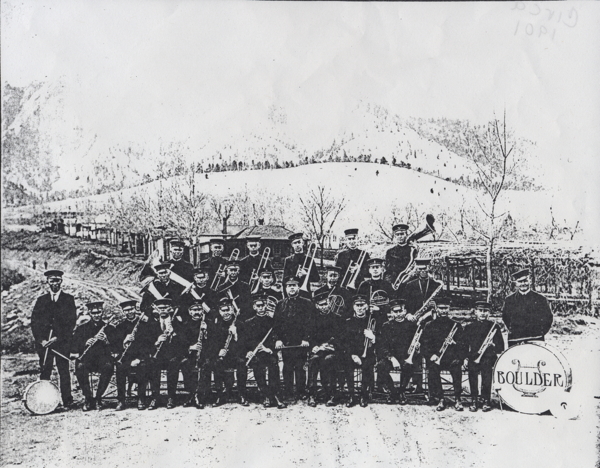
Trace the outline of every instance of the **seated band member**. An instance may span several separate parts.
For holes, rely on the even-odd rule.
[[[185,407],[191,407],[195,406],[200,409],[204,408],[204,398],[200,390],[207,388],[210,384],[210,373],[208,376],[208,382],[206,382],[207,376],[201,372],[202,360],[202,352],[206,343],[208,326],[207,322],[211,319],[214,323],[214,316],[205,310],[205,303],[201,300],[197,300],[190,304],[188,311],[191,320],[181,328],[181,338],[187,351],[180,363],[180,368],[184,381],[184,386],[190,395],[183,405]],[[201,379],[205,381],[200,385]]]
[[[182,345],[180,329],[182,323],[173,319],[174,312],[173,301],[168,298],[156,300],[153,305],[153,314],[145,324],[144,330],[149,336],[153,343],[153,353],[148,363],[148,373],[152,395],[148,410],[157,409],[160,391],[161,370],[167,370],[167,410],[175,407],[176,388],[179,375],[179,364],[182,358]]]
[[[314,260],[311,263],[304,251],[305,247],[305,242],[303,238],[303,233],[296,233],[288,236],[294,253],[284,259],[284,268],[283,279],[296,277],[301,287],[306,281],[308,275],[307,291],[301,290],[300,296],[311,300],[311,283],[318,283],[320,279],[318,271]],[[284,296],[287,290],[284,287]],[[315,252],[308,252],[309,255]]]
[[[157,274],[157,278],[152,280],[144,286],[140,310],[148,316],[152,316],[152,305],[157,299],[168,298],[176,305],[184,289],[182,286],[172,281],[170,277],[171,271],[171,265],[167,263],[161,263],[153,267]]]
[[[491,306],[488,302],[483,301],[477,302],[474,312],[475,320],[465,327],[463,335],[467,354],[470,391],[472,400],[469,410],[473,412],[477,411],[479,390],[478,377],[481,374],[481,395],[483,402],[482,410],[486,412],[491,410],[491,393],[493,369],[498,357],[504,350],[504,342],[499,325],[489,319]]]
[[[200,301],[203,305],[205,312],[216,311],[216,303],[215,292],[211,290],[208,283],[209,281],[209,270],[205,267],[194,267],[193,286],[187,290],[184,291],[180,297],[179,302],[180,310],[179,315],[183,317],[182,321],[187,322],[189,318],[189,307],[195,302]]]
[[[508,330],[508,343],[509,347],[521,343],[538,340],[543,342],[545,336],[549,331],[553,322],[553,316],[547,299],[542,295],[531,290],[531,277],[529,268],[513,273],[512,278],[516,286],[516,292],[515,292],[506,297],[502,313],[502,318]]]
[[[145,388],[147,384],[147,372],[146,368],[147,358],[142,349],[142,339],[136,339],[141,321],[147,320],[146,316],[137,310],[137,301],[133,300],[120,302],[119,305],[126,319],[114,327],[108,327],[106,331],[111,347],[112,354],[116,361],[115,368],[118,404],[115,411],[125,410],[126,390],[127,378],[134,372],[137,385],[138,408],[143,409],[144,405]]]
[[[336,307],[331,310],[335,313],[345,319],[352,315],[352,293],[348,290],[343,288],[339,285],[341,270],[338,266],[328,266],[326,274],[326,283],[314,292],[314,297],[320,296],[324,293],[327,293],[330,299]]]
[[[286,293],[287,297],[277,304],[274,315],[274,328],[273,333],[276,341],[275,348],[282,351],[283,367],[283,382],[287,397],[297,399],[306,397],[306,373],[304,368],[307,358],[310,336],[313,329],[313,323],[316,312],[313,304],[310,300],[300,296],[299,282],[298,278],[288,278],[285,282]],[[294,381],[296,392],[294,395]]]
[[[213,280],[215,275],[219,270],[226,262],[226,260],[223,256],[224,248],[225,244],[223,239],[218,238],[214,238],[209,240],[209,244],[210,254],[209,258],[205,259],[200,262],[200,266],[206,268],[209,273],[209,285]],[[223,278],[224,280],[225,273],[223,269]]]
[[[88,411],[96,407],[99,411],[102,407],[102,398],[110,382],[113,372],[113,364],[108,339],[105,332],[108,324],[102,320],[103,310],[103,302],[91,302],[86,304],[90,314],[91,320],[78,326],[74,331],[72,352],[78,354],[75,366],[75,374],[85,399],[83,411]],[[89,378],[89,372],[95,372],[100,374],[95,400],[90,388]]]
[[[210,371],[214,372],[215,384],[217,391],[217,398],[212,407],[222,406],[230,400],[234,381],[232,373],[225,372],[229,369],[235,369],[237,376],[237,387],[240,398],[240,405],[248,406],[246,395],[247,368],[245,363],[245,359],[242,326],[236,318],[234,306],[229,298],[223,296],[219,302],[219,314],[209,326],[207,331],[206,350],[206,356],[203,360],[201,371],[207,377],[200,379],[202,400],[203,404],[208,395],[208,390],[206,386],[210,381]]]
[[[388,389],[389,395],[387,403],[395,403],[406,404],[405,391],[414,371],[413,356],[410,362],[406,362],[409,357],[408,352],[418,327],[416,323],[406,320],[407,313],[405,307],[404,300],[398,299],[390,302],[388,321],[382,325],[378,338],[377,356],[379,360],[377,366],[378,385]],[[397,391],[390,375],[392,369],[401,370],[400,387]]]
[[[308,377],[310,398],[308,404],[314,408],[317,404],[317,378],[320,372],[323,391],[327,406],[335,406],[337,361],[339,353],[339,336],[343,323],[343,319],[332,311],[332,303],[327,290],[315,297],[315,304],[318,311],[314,320],[314,327],[310,339],[310,356],[308,362]]]
[[[405,272],[411,261],[417,257],[418,253],[418,244],[415,242],[407,242],[408,238],[408,225],[403,223],[397,223],[392,228],[395,246],[387,250],[385,258],[386,266],[386,270],[385,279],[394,285],[400,273]]]
[[[354,315],[346,320],[342,328],[340,342],[342,349],[342,353],[340,361],[340,366],[346,375],[345,379],[348,383],[350,398],[345,406],[352,407],[358,402],[354,392],[354,370],[357,368],[362,370],[362,380],[360,400],[360,406],[365,408],[368,404],[369,394],[373,388],[375,357],[374,347],[376,340],[373,330],[373,317],[369,319],[367,297],[360,295],[354,297],[353,305]]]
[[[345,289],[348,288],[355,291],[358,286],[369,276],[367,264],[370,257],[368,253],[357,247],[358,234],[359,230],[355,228],[344,230],[346,248],[337,253],[335,259],[335,266],[339,268],[341,277],[345,281],[340,286]],[[351,276],[355,273],[358,268],[359,270],[353,285],[348,283],[351,281]],[[360,258],[362,263],[357,265]]]
[[[462,375],[462,367],[465,357],[462,335],[463,331],[461,324],[449,318],[450,304],[446,299],[438,299],[434,315],[434,319],[425,326],[421,340],[424,356],[426,360],[429,382],[430,402],[437,405],[436,410],[441,411],[445,409],[445,402],[440,373],[443,369],[449,371],[451,375],[455,399],[455,408],[458,412],[463,410],[461,399],[462,387],[461,379]]]
[[[246,320],[252,316],[252,309],[250,289],[248,284],[239,279],[240,263],[238,260],[232,259],[227,262],[226,271],[226,279],[217,291],[218,296],[222,297],[226,296],[234,302],[240,315],[239,319],[243,321]]]
[[[261,251],[261,237],[253,235],[246,238],[246,247],[248,254],[240,260],[240,280],[247,283],[255,288],[258,281],[259,268],[261,263],[262,256]],[[271,268],[271,260],[268,258],[263,268]]]
[[[275,340],[273,336],[273,318],[269,316],[267,309],[267,295],[253,295],[253,307],[255,315],[244,323],[245,344],[247,365],[252,369],[256,380],[259,392],[263,400],[263,407],[277,406],[280,410],[288,406],[283,403],[280,391],[280,379],[277,353],[275,349]],[[267,371],[268,373],[268,384],[267,381]]]

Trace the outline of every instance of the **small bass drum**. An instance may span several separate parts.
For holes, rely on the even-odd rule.
[[[58,406],[61,400],[60,391],[54,383],[46,380],[39,380],[28,385],[23,395],[22,400],[26,409],[36,415],[44,415],[53,412]]]
[[[544,342],[539,341],[519,344],[507,349],[498,359],[494,367],[493,382],[493,387],[503,402],[516,411],[527,414],[540,414],[548,410],[555,411],[557,403],[566,401],[572,386],[572,371],[565,357],[557,350]]]

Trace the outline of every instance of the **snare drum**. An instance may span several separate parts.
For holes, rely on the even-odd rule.
[[[22,400],[26,409],[36,415],[44,415],[53,412],[58,406],[61,400],[60,391],[54,383],[46,380],[39,380],[28,385],[23,395]]]
[[[557,350],[544,342],[539,341],[519,344],[507,349],[498,359],[494,367],[493,380],[493,387],[503,402],[516,411],[527,414],[540,414],[546,411],[554,409],[557,401],[562,401],[566,398],[565,392],[570,392],[572,384],[572,371],[565,357]]]

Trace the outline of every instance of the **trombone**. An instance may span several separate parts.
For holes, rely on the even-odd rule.
[[[356,282],[359,277],[361,269],[367,254],[366,252],[361,250],[358,258],[356,262],[351,261],[345,273],[341,283],[347,289],[356,289]]]
[[[309,285],[310,279],[310,275],[314,261],[317,251],[317,246],[315,243],[311,243],[308,247],[304,262],[302,266],[298,266],[297,274],[296,276],[300,277],[300,272],[306,272],[305,278],[300,289],[305,292],[308,292]]]
[[[226,264],[225,262],[220,265],[215,275],[211,284],[210,289],[216,292],[221,285],[222,279],[225,275]],[[239,248],[235,248],[231,253],[228,261],[238,260],[240,252]]]
[[[259,274],[260,270],[266,267],[268,262],[271,250],[269,247],[265,247],[258,266],[256,269],[253,269],[250,279],[249,283],[250,287],[250,291],[254,294],[258,288],[259,284]]]

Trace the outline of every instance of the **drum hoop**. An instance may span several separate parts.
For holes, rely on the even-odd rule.
[[[60,403],[60,392],[57,386],[52,382],[48,380],[38,380],[31,383],[26,387],[22,397],[22,401],[26,409],[31,413],[35,415],[43,415],[48,414],[52,412],[57,408]],[[55,406],[50,411],[46,412],[35,411],[28,403],[28,396],[32,388],[39,385],[50,386],[56,391],[57,399]]]

